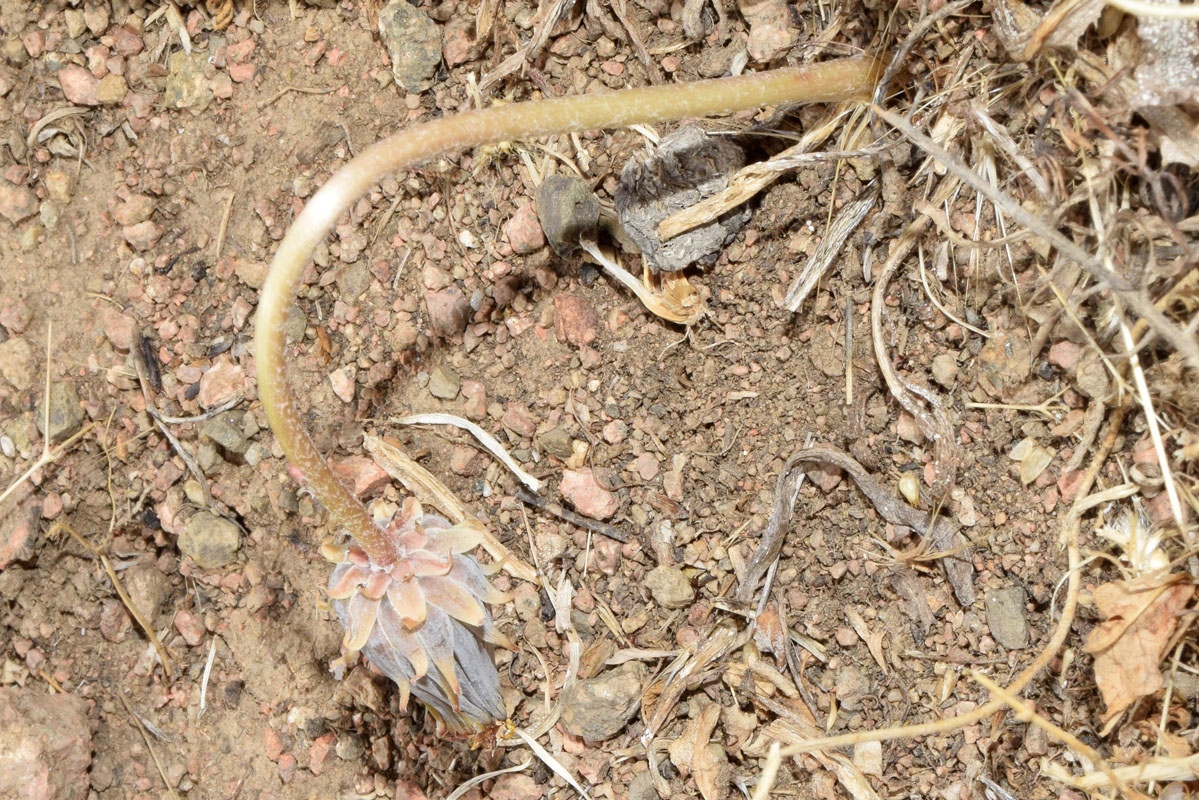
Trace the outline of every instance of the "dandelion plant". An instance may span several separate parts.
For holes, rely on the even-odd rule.
[[[259,395],[271,427],[296,476],[328,508],[331,528],[349,533],[349,546],[321,548],[335,564],[328,590],[345,630],[345,655],[334,664],[335,673],[359,652],[398,684],[404,704],[413,695],[451,729],[476,732],[505,718],[496,671],[487,644],[503,644],[487,607],[506,598],[489,584],[470,551],[479,543],[481,528],[475,520],[454,525],[435,515],[426,514],[415,499],[408,499],[394,515],[377,520],[334,474],[307,434],[287,381],[284,324],[311,253],[349,206],[386,174],[452,151],[505,141],[562,133],[723,114],[770,105],[833,101],[867,96],[878,78],[880,63],[872,57],[858,57],[714,80],[498,106],[438,119],[409,128],[376,144],[346,164],[311,198],[283,238],[271,264],[256,315],[255,352]]]

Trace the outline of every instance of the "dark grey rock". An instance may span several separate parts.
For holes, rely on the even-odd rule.
[[[546,452],[564,462],[573,455],[572,441],[570,436],[563,428],[557,427],[548,431],[539,437],[538,441],[540,445]]]
[[[538,189],[536,204],[539,221],[548,242],[559,256],[566,256],[578,249],[580,237],[594,238],[599,218],[599,205],[587,183],[580,178],[562,175],[552,175],[545,180]]]
[[[408,92],[419,92],[431,87],[442,56],[442,40],[440,27],[428,17],[425,12],[401,0],[394,0],[378,12],[380,35],[391,59],[393,75],[400,86]]]
[[[1023,649],[1030,644],[1030,636],[1025,607],[1026,593],[1022,587],[1010,587],[1003,589],[987,592],[984,598],[988,625],[992,635],[999,644],[1008,650]]]
[[[209,440],[217,447],[218,451],[225,460],[237,465],[245,464],[245,455],[251,444],[244,434],[239,415],[233,412],[227,412],[205,421],[202,425],[200,431],[201,438]]]
[[[51,383],[49,394],[49,430],[46,429],[46,398],[44,394],[39,399],[35,413],[35,421],[40,432],[54,442],[68,438],[78,432],[82,426],[84,415],[78,396],[73,386],[66,382]]]

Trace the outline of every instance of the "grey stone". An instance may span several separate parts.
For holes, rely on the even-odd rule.
[[[78,432],[82,426],[84,415],[78,396],[73,386],[66,382],[51,383],[49,394],[49,431],[45,429],[46,418],[45,395],[41,397],[37,405],[35,421],[43,436],[47,436],[53,442],[67,438]]]
[[[168,61],[168,72],[163,99],[164,105],[171,109],[191,109],[195,113],[200,113],[208,106],[213,96],[209,80],[205,74],[207,55],[199,51],[189,54],[182,51],[177,51],[171,55]]]
[[[431,87],[442,57],[442,39],[440,27],[428,17],[424,11],[416,8],[403,0],[395,0],[380,10],[378,16],[379,32],[392,62],[392,70],[397,83],[408,92],[419,92]]]
[[[122,581],[133,605],[151,624],[155,624],[155,620],[170,592],[171,586],[167,576],[151,563],[139,563],[122,572]]]
[[[677,567],[669,566],[658,566],[649,572],[644,581],[645,585],[649,588],[656,602],[666,608],[681,608],[690,604],[694,598],[694,590],[690,581],[682,570]]]
[[[591,742],[601,742],[617,734],[635,714],[639,704],[645,672],[641,664],[632,662],[593,678],[579,681],[562,694],[562,720],[572,733]]]
[[[872,683],[863,671],[854,665],[847,665],[838,672],[835,679],[836,698],[841,708],[847,711],[856,711],[862,709],[862,700],[865,695],[873,690]]]
[[[202,440],[196,449],[196,460],[202,472],[206,475],[211,476],[225,463],[216,445],[211,440]]]
[[[307,323],[307,318],[300,306],[296,304],[292,304],[288,311],[286,320],[284,324],[284,334],[288,343],[295,343],[303,340],[305,334]]]
[[[244,436],[238,414],[229,411],[205,421],[201,426],[200,433],[201,437],[210,441],[217,447],[218,451],[225,460],[237,465],[246,464],[245,455],[250,445],[248,439]]]
[[[627,790],[627,796],[628,800],[658,800],[659,796],[655,787],[652,774],[647,769],[635,775],[629,783]]]
[[[984,598],[988,625],[992,635],[999,644],[1008,650],[1023,649],[1029,645],[1030,637],[1025,607],[1026,599],[1025,590],[1021,587],[1011,587],[1003,589],[987,592]]]
[[[362,259],[349,265],[339,273],[337,280],[339,289],[343,300],[348,302],[361,296],[369,289],[372,277],[366,264]]]
[[[458,396],[461,385],[460,378],[453,368],[446,365],[440,365],[433,370],[427,387],[434,397],[445,400],[453,400]]]
[[[538,441],[540,445],[546,452],[564,462],[573,455],[572,440],[569,434],[563,428],[557,427],[546,432],[539,437]]]
[[[206,511],[199,511],[187,520],[177,543],[180,550],[183,554],[191,557],[201,568],[212,569],[221,567],[233,561],[240,546],[241,532],[237,525],[231,522]]]

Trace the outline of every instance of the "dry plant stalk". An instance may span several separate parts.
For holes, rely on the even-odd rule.
[[[286,379],[284,323],[310,255],[344,211],[384,175],[447,152],[499,142],[560,133],[715,115],[785,103],[840,101],[869,95],[882,69],[878,59],[867,56],[716,80],[501,106],[438,119],[410,128],[378,143],[346,164],[313,196],[281,242],[267,275],[255,323],[255,355],[260,399],[272,429],[297,478],[329,509],[331,526],[347,531],[354,543],[348,548],[326,550],[337,563],[329,590],[347,632],[344,644],[350,659],[358,648],[453,729],[477,732],[503,717],[495,668],[481,640],[496,640],[486,602],[501,599],[488,585],[468,552],[479,540],[476,531],[423,513],[418,503],[409,502],[390,520],[376,520],[337,478],[310,439]]]

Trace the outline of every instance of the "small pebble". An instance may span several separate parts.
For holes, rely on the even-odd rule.
[[[655,601],[664,608],[681,608],[690,604],[694,599],[695,592],[690,580],[680,568],[672,566],[661,565],[651,570],[644,579],[644,583],[650,590]]]
[[[1025,590],[1018,586],[987,592],[984,598],[985,602],[987,622],[992,635],[998,644],[1009,650],[1025,649],[1029,644],[1030,638],[1025,606],[1026,602]]]
[[[460,378],[453,368],[447,365],[438,365],[431,374],[428,387],[429,391],[434,397],[445,400],[453,400],[458,396],[461,385]]]
[[[563,497],[583,515],[595,519],[607,519],[614,515],[619,508],[620,503],[616,495],[601,486],[590,468],[577,470],[565,469],[559,489]]]
[[[616,735],[634,715],[638,707],[646,670],[640,663],[630,662],[590,679],[580,680],[563,692],[561,698],[562,720],[570,732],[590,742],[604,741]]]
[[[214,569],[222,567],[233,561],[240,547],[241,535],[239,527],[230,521],[206,511],[199,511],[187,520],[177,542],[180,552],[191,557],[201,569]]]

